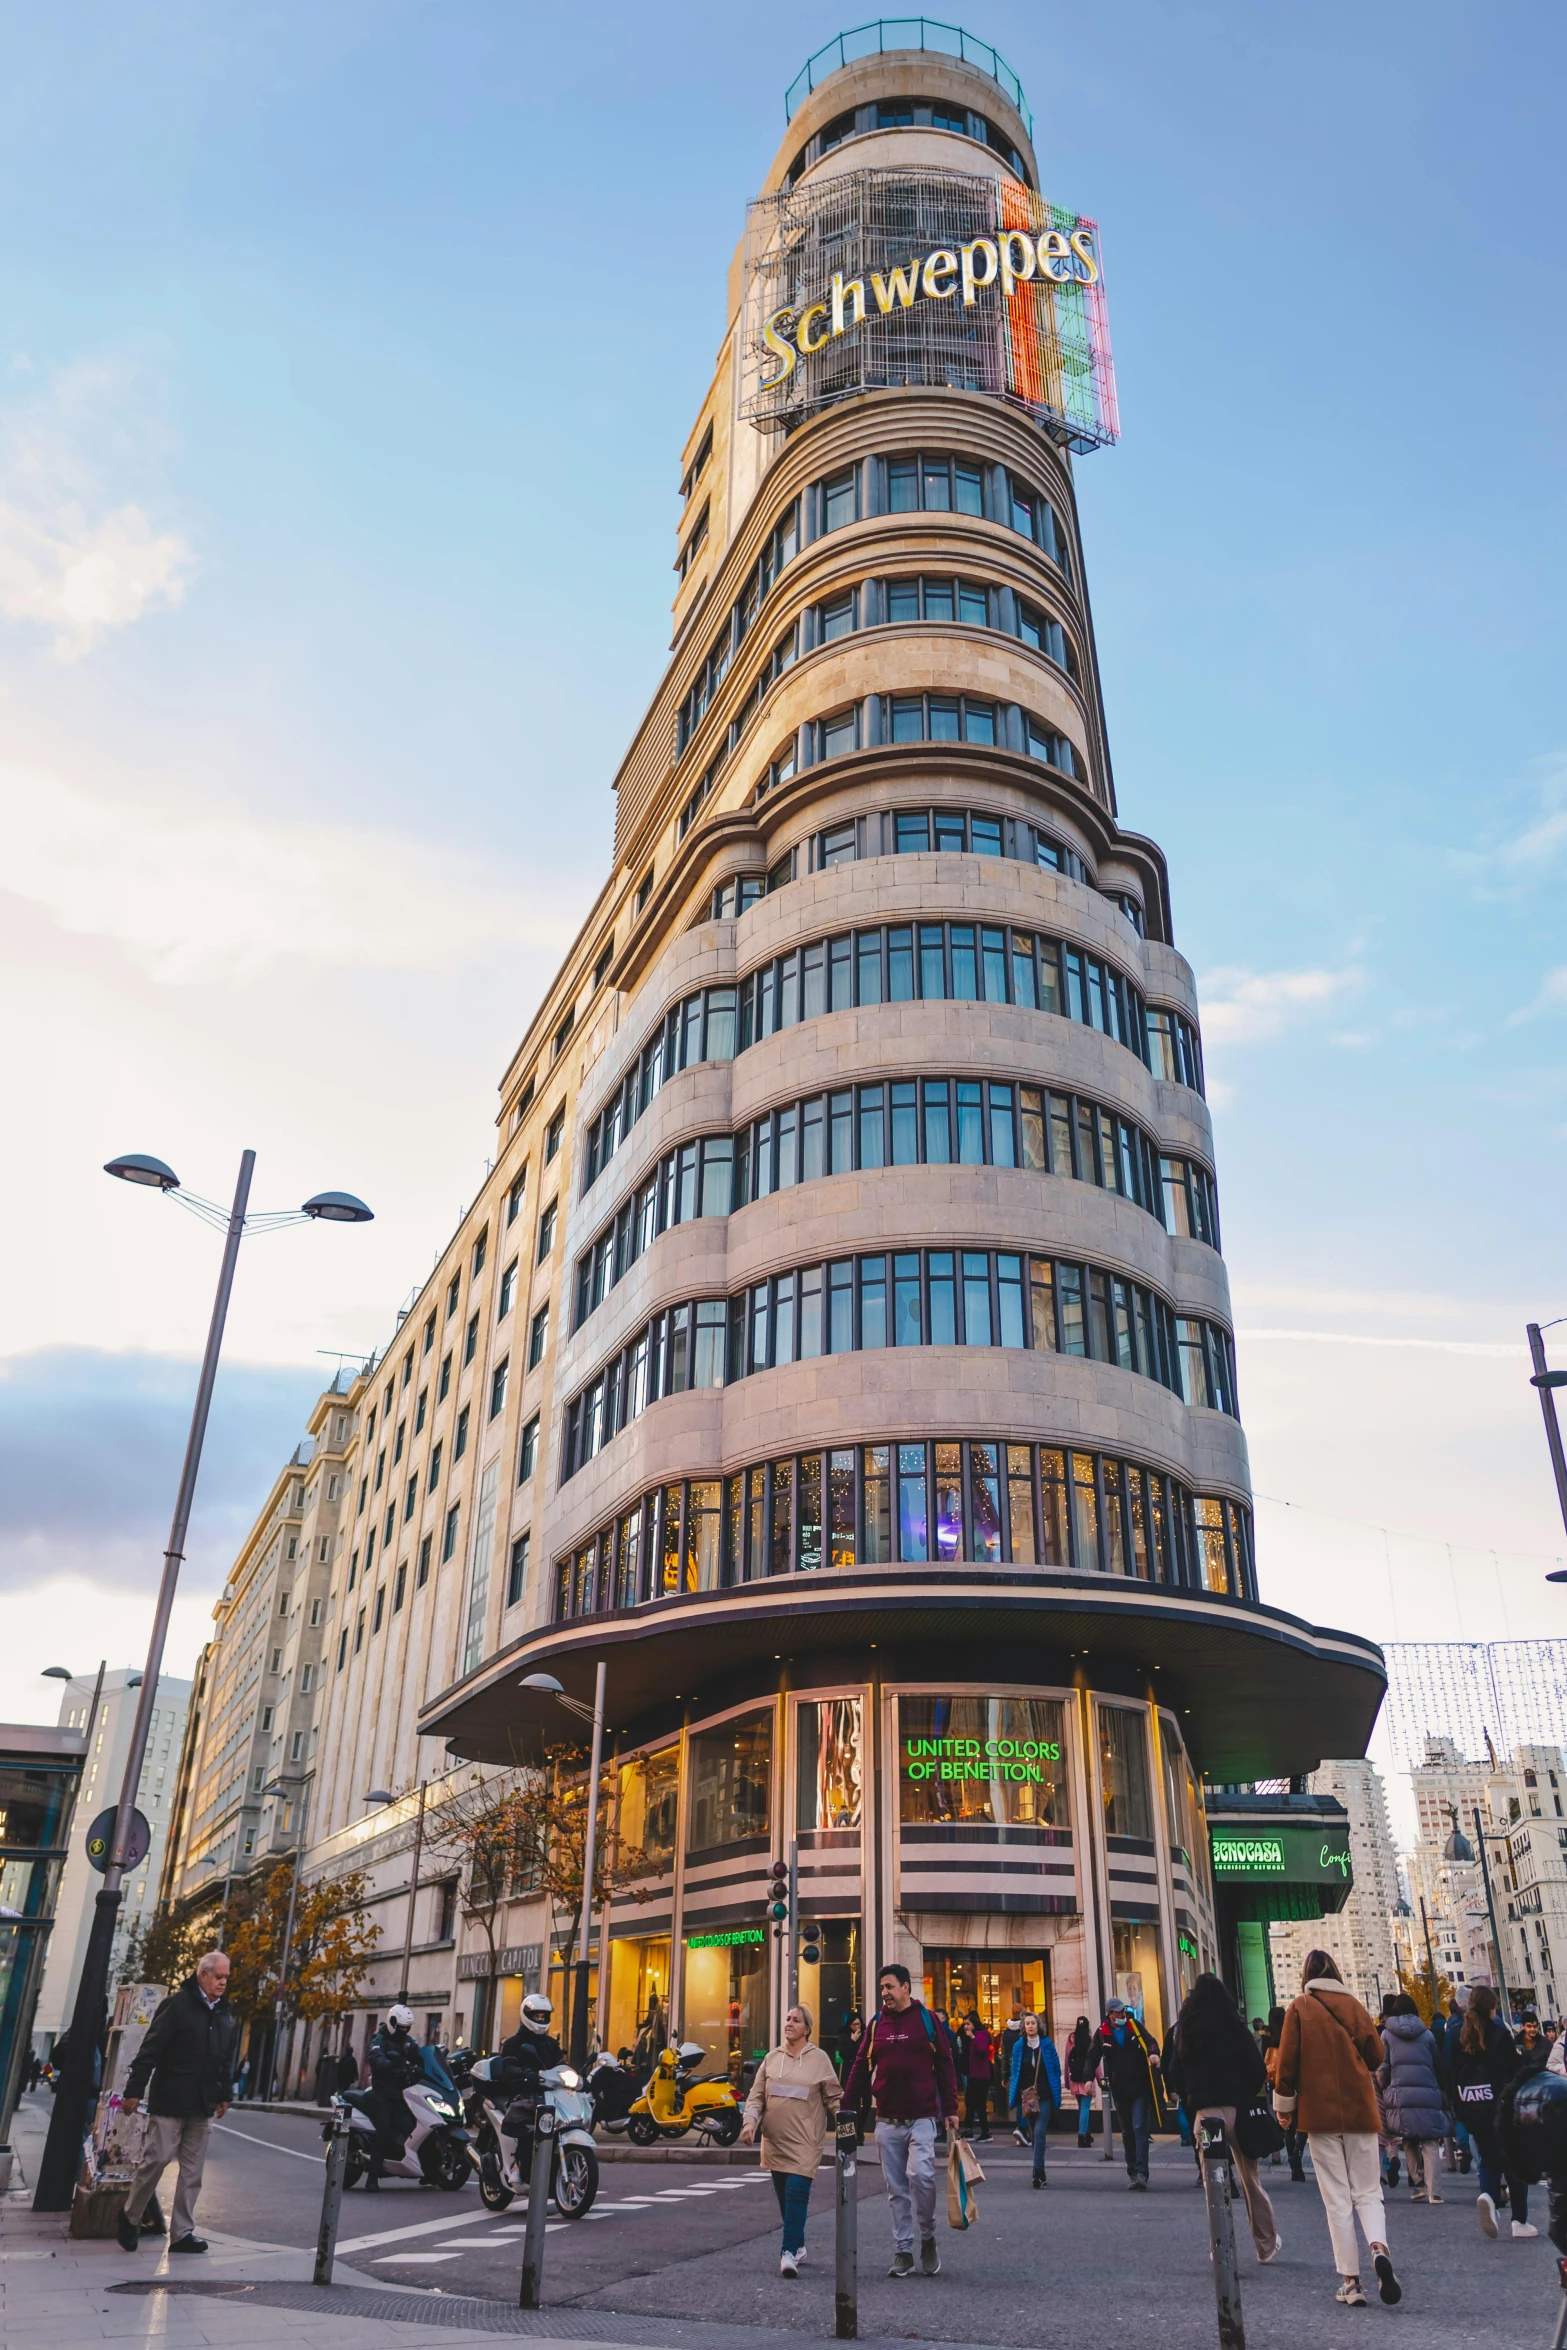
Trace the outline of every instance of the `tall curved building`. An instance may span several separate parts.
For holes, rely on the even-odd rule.
[[[558,1735],[519,1679],[546,1671],[582,1700],[607,1660],[615,1838],[632,1860],[598,1925],[609,2045],[631,2040],[651,2001],[719,2055],[765,2047],[796,1982],[829,2034],[898,1955],[939,2005],[1038,2006],[1056,2026],[1120,1990],[1158,2030],[1218,1943],[1203,1791],[1361,1751],[1384,1684],[1377,1650],[1261,1605],[1196,992],[1175,938],[1164,854],[1120,820],[1099,679],[1073,465],[1117,431],[1098,231],[1043,190],[1021,86],[992,50],[900,19],[906,49],[847,35],[808,67],[731,273],[727,338],[685,452],[673,658],[619,776],[615,872],[505,1080],[502,1160],[454,1249],[449,1318],[480,1228],[497,1278],[522,1184],[529,1242],[508,1272],[509,1356],[474,1373],[473,1425],[508,1432],[461,1522],[430,1503],[460,1581],[429,1632],[421,1733],[498,1762]],[[794,1913],[774,1933],[763,1889],[774,1860],[793,1870]]]

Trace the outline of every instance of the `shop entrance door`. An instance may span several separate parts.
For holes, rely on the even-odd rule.
[[[928,2007],[945,2009],[955,2031],[964,2017],[974,2010],[993,2034],[1000,2035],[1015,2011],[1030,2009],[1040,2016],[1042,2031],[1053,2037],[1049,1951],[926,1949],[923,1961],[923,1996]]]

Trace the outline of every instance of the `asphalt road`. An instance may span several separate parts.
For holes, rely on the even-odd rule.
[[[1052,2142],[1048,2190],[1031,2192],[1026,2157],[999,2137],[981,2150],[987,2172],[977,2225],[960,2235],[938,2220],[943,2276],[896,2284],[885,2274],[892,2249],[879,2168],[860,2166],[861,2335],[1036,2348],[1056,2338],[1079,2350],[1212,2350],[1217,2330],[1203,2211],[1190,2160],[1172,2141],[1156,2145],[1150,2194],[1129,2196],[1120,2163],[1079,2153],[1070,2137]],[[769,2182],[752,2168],[606,2163],[594,2212],[570,2224],[551,2217],[545,2255],[545,2307],[792,2329],[824,2339],[833,2333],[832,2180],[824,2167],[815,2191],[808,2267],[796,2283],[777,2276],[777,2213]],[[1535,2242],[1486,2241],[1475,2222],[1472,2179],[1446,2179],[1447,2204],[1412,2207],[1403,2188],[1389,2196],[1389,2237],[1406,2296],[1396,2308],[1340,2309],[1320,2201],[1314,2184],[1293,2185],[1283,2167],[1265,2172],[1285,2244],[1277,2263],[1258,2268],[1240,2215],[1243,2302],[1249,2350],[1346,2350],[1397,2326],[1410,2350],[1475,2350],[1549,2343],[1561,2298],[1544,2228]],[[483,2212],[475,2187],[450,2194],[388,2181],[374,2198],[354,2190],[344,2200],[339,2249],[358,2274],[393,2285],[516,2302],[522,2256],[522,2204],[497,2218]],[[236,2108],[215,2132],[199,2214],[204,2227],[264,2242],[313,2245],[323,2178],[318,2124]]]

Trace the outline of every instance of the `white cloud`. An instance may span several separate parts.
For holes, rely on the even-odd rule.
[[[249,980],[288,957],[335,969],[448,971],[501,941],[531,951],[563,952],[575,933],[575,917],[541,911],[537,898],[469,856],[398,835],[324,824],[262,824],[229,807],[136,807],[91,794],[46,772],[0,762],[0,823],[7,841],[4,888],[45,912],[65,933],[107,939],[128,948],[162,983]]]
[[[137,406],[133,372],[123,365],[99,361],[64,369],[9,413],[0,427],[0,618],[50,629],[55,658],[72,662],[88,652],[103,633],[128,627],[149,611],[180,604],[194,557],[180,533],[152,523],[143,505],[120,494],[126,470],[142,471],[145,462],[127,425]],[[106,473],[120,477],[116,489],[106,485]]]
[[[1223,967],[1198,980],[1205,1040],[1211,1045],[1245,1044],[1271,1037],[1287,1026],[1341,1000],[1359,985],[1360,973],[1352,967],[1337,971],[1319,968],[1259,974],[1239,967]]]
[[[1510,837],[1496,839],[1481,849],[1452,853],[1452,868],[1474,880],[1482,897],[1504,898],[1516,895],[1548,879],[1567,852],[1567,753],[1551,752],[1529,763],[1525,782],[1507,795],[1515,801],[1522,793],[1533,802],[1533,813],[1520,831]]]
[[[1543,1014],[1567,1008],[1567,965],[1558,965],[1548,972],[1531,1002],[1515,1010],[1509,1015],[1505,1025],[1512,1028]]]

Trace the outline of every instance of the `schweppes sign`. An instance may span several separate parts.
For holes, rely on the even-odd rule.
[[[1092,228],[1083,224],[1069,231],[1051,227],[1036,234],[1017,227],[967,241],[955,250],[940,246],[907,264],[847,279],[842,269],[834,272],[827,298],[802,305],[785,305],[764,318],[761,336],[774,365],[758,379],[761,391],[777,390],[801,362],[862,323],[867,315],[867,279],[870,301],[884,318],[919,301],[960,301],[963,308],[973,308],[984,290],[998,285],[1006,301],[1036,277],[1058,285],[1099,286],[1100,274]]]
[[[861,169],[807,179],[752,203],[747,234],[743,412],[765,431],[795,424],[818,408],[859,393],[918,387],[957,389],[998,397],[1022,407],[1074,448],[1087,449],[1118,438],[1119,429],[1098,230],[1093,220],[1055,206],[1015,178],[934,170]]]

